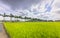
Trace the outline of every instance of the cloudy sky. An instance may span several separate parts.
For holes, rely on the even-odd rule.
[[[60,20],[60,1],[58,0],[0,0],[0,12],[1,14],[5,12],[6,14],[10,14],[10,13],[18,15],[31,17],[43,19],[50,20],[50,19],[55,20]]]

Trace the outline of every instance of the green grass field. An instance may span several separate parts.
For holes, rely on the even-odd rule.
[[[6,28],[6,29],[9,34],[11,38],[60,38],[60,22],[5,22],[4,24]]]

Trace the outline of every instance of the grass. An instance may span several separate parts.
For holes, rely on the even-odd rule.
[[[11,38],[60,38],[60,22],[13,22],[15,23],[11,22],[5,22],[4,24],[6,28],[6,29],[9,34]]]

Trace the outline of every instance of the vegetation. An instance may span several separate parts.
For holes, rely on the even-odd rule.
[[[5,16],[6,18],[5,14],[6,15],[4,12],[3,18],[4,16],[3,21],[5,21]]]
[[[15,22],[16,21],[20,21],[18,19],[20,18],[21,19],[25,19],[25,21],[28,20],[28,22],[32,22],[36,21],[34,22],[38,21],[42,22],[41,21],[47,22],[47,20],[37,19],[39,18],[33,18],[25,16],[24,18],[21,16],[14,15],[16,16],[14,16],[11,12],[10,15],[6,15],[6,13],[3,14],[0,14],[0,16],[3,16],[4,17],[3,21],[5,21],[5,17],[10,17],[10,21],[13,22],[13,21],[12,18],[13,17],[17,19],[14,21]],[[51,20],[50,20],[48,21],[53,21]]]
[[[10,14],[10,21],[12,21],[12,17],[14,17],[14,15],[12,14]]]
[[[25,21],[32,22],[40,22],[38,21],[43,22],[51,22],[55,21],[58,22],[59,21],[60,23],[60,20],[46,20],[35,18],[33,18],[25,16],[25,17],[15,15],[14,16],[11,12],[10,15],[6,15],[6,13],[2,14],[0,14],[0,16],[3,16],[4,17],[2,21],[6,21],[5,18],[6,17],[10,17],[10,21],[13,22],[17,21],[18,23],[19,20],[17,19],[25,19]],[[12,17],[16,18],[16,20],[14,21],[12,19]]]
[[[12,22],[14,23],[10,22],[5,22],[4,24],[8,33],[9,34],[11,38],[60,38],[60,22]]]

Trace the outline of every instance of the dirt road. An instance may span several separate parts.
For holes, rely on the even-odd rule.
[[[2,23],[0,23],[0,38],[8,38],[4,28]]]

